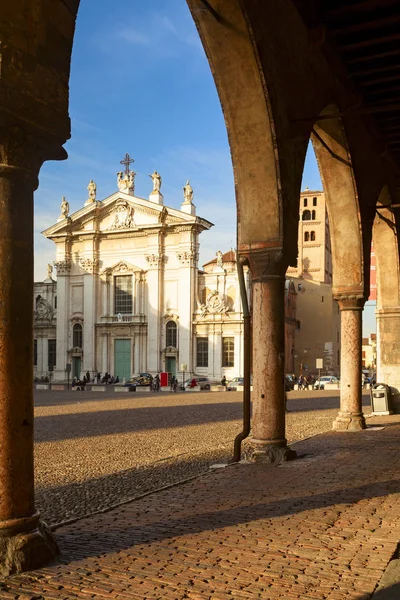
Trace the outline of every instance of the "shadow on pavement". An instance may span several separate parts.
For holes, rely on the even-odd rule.
[[[336,506],[339,514],[346,506],[350,506],[364,499],[369,499],[398,493],[399,480],[386,480],[351,488],[335,488],[328,492],[311,495],[284,497],[271,501],[249,503],[248,498],[243,494],[238,498],[228,493],[225,486],[225,492],[219,500],[220,505],[226,504],[227,508],[215,510],[215,486],[218,482],[215,475],[186,484],[174,498],[174,490],[166,490],[157,498],[162,508],[155,509],[154,502],[145,508],[141,505],[134,504],[118,508],[113,512],[112,525],[102,516],[96,522],[83,520],[76,523],[70,531],[61,529],[57,531],[56,536],[64,553],[63,562],[71,560],[78,554],[79,558],[116,552],[136,545],[149,544],[167,539],[208,531],[216,531],[222,528],[263,520],[289,516],[316,509]],[[200,501],[193,504],[192,498],[200,496]],[[133,515],[141,521],[136,525]],[[103,518],[106,522],[105,527],[100,526]],[[68,556],[69,548],[74,556]],[[211,496],[210,505],[208,499],[208,492]]]
[[[376,591],[372,596],[368,595],[361,596],[359,600],[400,600],[400,583],[395,583],[395,584],[380,590]]]

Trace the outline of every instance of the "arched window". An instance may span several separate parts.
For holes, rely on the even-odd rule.
[[[302,214],[302,219],[303,221],[307,220],[311,220],[311,214],[310,210],[304,210]]]
[[[309,233],[307,230],[304,234],[304,241],[307,242],[309,241]]]
[[[312,214],[311,220],[316,220],[316,211],[314,210],[313,209]]]
[[[310,239],[311,241],[315,241],[316,237],[315,239],[315,231],[311,231],[310,235]]]
[[[173,321],[168,321],[166,325],[166,346],[171,346],[176,348],[177,346],[177,326],[175,322]]]
[[[80,324],[75,324],[73,327],[73,347],[82,348],[83,344],[83,340],[82,325]]]
[[[308,201],[308,199],[306,198],[304,198],[303,205],[305,207],[307,207]]]

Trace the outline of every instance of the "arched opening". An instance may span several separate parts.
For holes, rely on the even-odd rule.
[[[329,219],[332,254],[333,292],[341,308],[341,318],[340,411],[333,424],[334,430],[362,429],[366,427],[362,409],[361,369],[362,343],[362,310],[365,298],[365,271],[370,262],[364,251],[364,224],[361,219],[359,196],[354,175],[352,160],[341,118],[334,115],[339,112],[336,106],[330,104],[319,114],[322,118],[315,123],[311,138],[318,163],[325,194]]]
[[[311,220],[311,211],[309,210],[304,210],[302,214],[302,221]]]
[[[311,215],[311,220],[314,220],[312,221],[316,220],[316,211],[314,210],[312,210]]]
[[[310,234],[310,241],[315,241],[316,239],[315,231],[311,231]]]
[[[166,346],[168,347],[172,347],[176,348],[177,346],[177,326],[175,322],[173,321],[168,321],[166,325]]]
[[[304,241],[307,242],[310,240],[310,233],[307,231],[305,231],[304,236]]]
[[[357,188],[354,176],[351,158],[343,126],[340,117],[333,116],[338,112],[337,106],[329,105],[321,113],[321,118],[331,114],[333,118],[325,118],[315,123],[311,139],[318,164],[325,194],[328,212],[331,238],[333,270],[333,288],[342,292],[347,289],[358,290],[360,297],[364,297],[364,267],[365,263],[363,249],[363,226],[361,222]]]
[[[76,323],[73,327],[73,347],[82,349],[83,347],[83,329],[81,324],[80,323]]]

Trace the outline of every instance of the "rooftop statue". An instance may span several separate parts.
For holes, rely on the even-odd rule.
[[[69,213],[69,204],[65,197],[63,195],[62,200],[62,202],[60,207],[61,209],[61,216],[64,216],[62,217],[67,218]]]
[[[194,196],[193,190],[190,184],[189,180],[187,180],[186,184],[183,188],[184,196],[184,202],[187,203],[192,203],[193,199],[193,194]]]
[[[160,193],[161,186],[162,182],[162,179],[159,173],[155,170],[149,177],[152,179],[153,185],[153,189],[152,193]]]
[[[87,187],[89,194],[88,201],[89,199],[92,203],[93,202],[96,200],[96,194],[97,188],[96,183],[92,180],[91,179]]]

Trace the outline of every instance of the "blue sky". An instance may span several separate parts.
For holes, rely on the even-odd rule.
[[[70,88],[70,114],[72,122],[72,137],[65,146],[69,156],[66,161],[45,163],[40,173],[40,185],[35,195],[35,281],[46,278],[46,264],[54,260],[54,243],[44,239],[40,232],[55,222],[60,212],[61,196],[66,196],[72,212],[82,207],[87,197],[87,184],[91,178],[97,183],[97,197],[101,199],[117,191],[116,174],[120,167],[119,162],[127,152],[135,158],[134,169],[137,173],[135,193],[146,198],[152,189],[149,173],[156,169],[163,177],[162,191],[166,205],[179,208],[182,201],[182,186],[190,178],[198,214],[213,222],[216,226],[201,235],[200,265],[213,258],[217,250],[225,251],[236,244],[236,215],[232,166],[223,115],[209,66],[185,0],[117,0],[81,0],[72,57]],[[303,184],[313,190],[322,188],[316,162],[311,150],[306,159]]]

